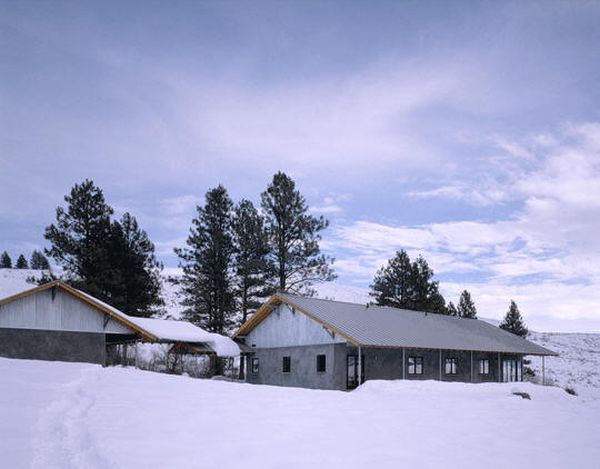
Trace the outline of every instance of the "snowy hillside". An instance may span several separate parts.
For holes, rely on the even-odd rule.
[[[320,391],[222,382],[146,372],[128,368],[104,368],[95,365],[0,359],[0,449],[3,467],[20,468],[194,468],[358,468],[437,467],[460,468],[596,468],[600,457],[600,400],[589,401],[569,395],[560,389],[529,384],[469,384],[432,382],[370,381],[354,392]],[[531,401],[512,394],[516,390],[530,393]]]
[[[585,388],[593,388],[600,389],[600,334],[570,333],[544,333],[532,332],[528,339],[559,353],[559,357],[546,357],[546,376],[553,382],[561,387],[570,386],[581,392],[585,392]],[[530,366],[535,370],[537,374],[541,376],[541,359],[532,357]]]

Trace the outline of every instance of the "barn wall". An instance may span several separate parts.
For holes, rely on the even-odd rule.
[[[276,307],[274,311],[268,316],[250,332],[246,338],[246,344],[252,347],[262,348],[285,347],[326,344],[341,343],[345,343],[344,339],[338,336],[332,337],[328,331],[321,325],[301,312],[292,310],[288,305],[283,304]]]
[[[253,356],[259,358],[259,373],[253,374],[251,368],[251,356],[247,361],[247,381],[251,383],[301,387],[319,389],[328,389],[345,390],[347,377],[347,355],[357,355],[357,347],[344,344],[324,344],[322,345],[267,348],[257,348]],[[449,351],[441,350],[441,380],[459,382],[497,382],[501,380],[498,374],[498,353],[473,352],[473,372],[471,376],[471,353],[467,351]],[[378,348],[366,348],[362,349],[364,365],[364,380],[394,380],[403,378],[402,359],[402,349]],[[405,349],[406,380],[440,380],[440,350]],[[419,375],[408,375],[408,357],[423,357],[423,373]],[[445,358],[454,358],[458,359],[456,375],[445,374]],[[316,358],[317,354],[325,354],[327,358],[327,369],[325,373],[317,373],[316,368]],[[487,376],[479,374],[479,358],[489,358],[490,372]],[[282,371],[283,356],[291,356],[291,370],[288,374]],[[520,357],[501,354],[500,359]]]
[[[266,384],[282,386],[289,386],[319,389],[345,389],[346,379],[345,371],[346,349],[345,344],[321,344],[323,345],[299,346],[257,349],[253,356],[259,359],[259,373],[252,373],[252,357],[248,358],[246,371],[247,382],[257,384]],[[326,354],[326,372],[317,372],[316,361],[319,354]],[[283,356],[289,356],[291,360],[291,370],[288,374],[282,371]]]
[[[106,315],[62,290],[57,288],[53,299],[51,288],[0,306],[0,328],[29,329],[63,331],[72,331],[125,334],[131,333],[130,329],[112,319],[104,326]]]
[[[0,328],[0,356],[11,358],[48,360],[53,361],[86,362],[104,364],[106,352],[105,337],[104,333],[96,333],[61,331],[55,331],[31,329],[22,329]]]

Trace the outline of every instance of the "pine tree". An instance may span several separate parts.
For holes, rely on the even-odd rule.
[[[250,200],[243,200],[236,206],[233,218],[233,229],[235,248],[234,262],[235,266],[236,286],[236,295],[238,299],[238,304],[241,314],[240,321],[241,325],[260,307],[264,298],[274,292],[270,286],[273,275],[273,267],[269,260],[269,248],[268,235],[264,226],[264,219]]]
[[[30,268],[36,270],[47,270],[50,268],[49,263],[46,257],[38,250],[34,250],[31,256],[30,261]]]
[[[12,261],[9,255],[6,251],[4,251],[0,259],[0,268],[8,268],[8,269],[12,268]]]
[[[295,183],[291,178],[282,172],[278,172],[274,175],[271,183],[261,197],[261,205],[266,217],[266,225],[271,248],[270,258],[275,268],[275,286],[278,290],[310,295],[315,293],[311,286],[316,282],[333,280],[335,276],[331,267],[333,259],[320,253],[321,232],[328,226],[328,221],[323,217],[315,217],[310,214],[305,199],[296,188]]]
[[[18,269],[29,269],[27,261],[23,254],[20,254],[20,255],[17,260],[15,267]]]
[[[47,227],[45,231],[45,238],[51,243],[51,247],[45,250],[46,254],[54,259],[62,268],[69,283],[104,301],[110,302],[109,287],[113,271],[110,267],[107,240],[110,240],[112,208],[106,203],[102,190],[94,185],[93,181],[86,180],[81,184],[75,184],[68,195],[64,199],[68,205],[67,210],[61,207],[56,208],[56,223]]]
[[[456,317],[460,316],[456,307],[452,301],[450,301],[447,307],[448,315]]]
[[[82,184],[76,184],[65,198],[68,205],[67,210],[59,206],[56,211],[56,223],[46,227],[45,236],[52,246],[45,251],[62,267],[65,276],[63,280],[128,314],[143,316],[151,315],[153,307],[161,304],[160,295],[160,264],[155,260],[154,247],[144,231],[140,229],[134,217],[126,213],[120,222],[110,220],[114,210],[106,203],[102,190],[86,179]]]
[[[109,278],[112,282],[108,287],[111,305],[132,316],[147,317],[152,316],[155,307],[163,304],[160,294],[161,290],[160,273],[163,267],[157,260],[155,254],[155,246],[149,239],[147,233],[139,227],[136,218],[126,212],[119,221],[112,222],[108,249],[112,274]]]
[[[521,337],[526,337],[528,334],[528,330],[525,324],[521,314],[515,302],[512,299],[510,305],[508,312],[499,327],[505,330]]]
[[[457,310],[459,317],[473,319],[477,318],[477,311],[474,303],[469,292],[465,289],[461,294]]]
[[[433,280],[434,273],[422,256],[418,257],[416,261],[412,262],[405,250],[397,251],[395,256],[389,260],[387,265],[379,269],[376,274],[371,289],[370,296],[375,297],[375,303],[379,305],[444,314],[448,313],[443,296],[439,292],[439,283]]]
[[[187,319],[211,332],[223,333],[229,330],[234,323],[235,303],[233,288],[233,281],[231,273],[234,250],[232,231],[232,214],[233,204],[225,188],[220,186],[207,192],[205,205],[197,208],[197,216],[193,221],[185,248],[176,248],[175,252],[181,259],[180,265],[183,269],[183,277],[177,282],[181,285],[184,298],[181,304],[186,307],[184,314]]]

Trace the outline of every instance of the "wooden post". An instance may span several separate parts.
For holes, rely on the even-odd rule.
[[[470,381],[472,384],[473,380],[473,351],[471,351],[470,354]]]
[[[402,348],[402,378],[405,379],[406,379],[406,369],[405,352],[405,348]]]
[[[545,375],[545,356],[542,355],[542,385],[544,385],[546,384]]]
[[[502,382],[502,372],[501,365],[500,352],[498,352],[498,382]]]
[[[361,348],[362,347],[358,346],[358,385],[357,387],[361,385],[362,383],[362,365]]]

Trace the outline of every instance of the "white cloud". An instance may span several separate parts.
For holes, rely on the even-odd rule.
[[[600,124],[569,125],[555,135],[546,134],[542,139],[538,136],[530,140],[534,148],[529,148],[527,143],[501,141],[508,167],[521,169],[510,175],[511,197],[517,202],[512,213],[503,220],[489,222],[478,220],[454,221],[411,226],[391,226],[374,222],[358,221],[335,229],[327,248],[338,248],[343,254],[335,266],[342,276],[347,274],[368,283],[377,269],[399,249],[406,249],[411,256],[423,254],[434,268],[446,281],[441,283],[449,295],[456,297],[462,288],[468,288],[474,292],[486,315],[496,317],[510,298],[518,299],[534,317],[557,317],[565,319],[596,318],[600,315],[600,195]],[[464,190],[486,194],[476,173],[467,181],[463,181]],[[453,198],[463,194],[463,188],[454,190],[442,185],[431,195]],[[456,283],[457,274],[478,272],[479,280]],[[498,179],[506,179],[506,173],[500,173]]]

